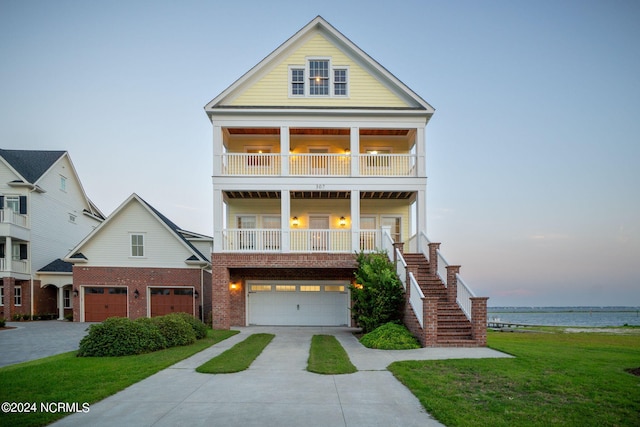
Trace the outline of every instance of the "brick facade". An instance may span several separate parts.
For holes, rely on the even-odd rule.
[[[351,281],[356,267],[355,257],[350,254],[331,254],[327,253],[309,254],[251,254],[213,253],[212,258],[212,326],[217,329],[228,329],[232,326],[246,326],[246,280],[346,280]]]
[[[206,300],[210,297],[211,275],[199,269],[161,268],[102,267],[95,267],[73,266],[74,290],[81,292],[81,286],[108,286],[127,287],[129,318],[134,319],[148,316],[147,287],[193,287],[200,296],[196,301],[196,317],[202,312],[202,318],[206,320],[209,315],[210,305]],[[80,295],[73,297],[73,316],[75,322],[81,319]],[[139,297],[135,297],[135,290],[139,291]]]

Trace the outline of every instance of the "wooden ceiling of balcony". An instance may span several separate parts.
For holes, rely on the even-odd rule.
[[[350,199],[351,192],[347,191],[291,191],[290,194],[291,199]],[[278,191],[226,191],[225,194],[229,199],[280,199],[282,194]],[[374,191],[362,191],[360,194],[360,199],[409,199],[413,193],[408,191],[384,191],[380,192]]]
[[[346,128],[290,128],[290,135],[333,135],[346,136],[350,135],[350,129]],[[280,135],[280,128],[226,128],[230,135]],[[409,129],[360,129],[360,136],[405,136],[409,133]]]

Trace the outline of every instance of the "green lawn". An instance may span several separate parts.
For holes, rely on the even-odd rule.
[[[489,347],[517,356],[513,359],[493,359],[396,362],[389,366],[390,371],[415,394],[429,413],[447,426],[631,426],[640,426],[640,378],[629,373],[625,369],[640,367],[640,336],[593,333],[572,333],[547,332],[543,333],[488,333]]]
[[[352,364],[345,350],[333,335],[314,335],[312,338],[307,370],[319,374],[344,374],[353,373],[357,371],[356,367]]]
[[[95,403],[145,378],[239,332],[236,331],[221,330],[209,331],[207,337],[191,345],[171,348],[147,354],[116,357],[76,357],[75,351],[33,361],[0,368],[0,402],[36,402],[39,409],[39,402]],[[16,427],[21,426],[43,426],[69,414],[63,413],[38,413],[21,414],[15,413],[4,413],[0,415],[0,425]]]
[[[248,369],[251,364],[271,341],[275,335],[262,333],[260,334],[253,334],[241,342],[195,369],[198,372],[215,374],[239,372]]]

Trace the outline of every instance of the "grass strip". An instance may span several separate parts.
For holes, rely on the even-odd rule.
[[[41,359],[0,368],[0,402],[23,402],[36,403],[38,411],[34,413],[2,413],[0,424],[14,427],[33,426],[44,426],[69,414],[40,412],[40,403],[63,402],[72,403],[79,402],[81,409],[84,402],[91,404],[99,401],[172,365],[238,333],[238,331],[220,330],[209,330],[207,337],[187,346],[175,347],[155,352],[138,355],[114,357],[76,357],[76,351],[69,352]]]
[[[243,341],[235,345],[229,349],[195,369],[197,372],[215,374],[239,372],[248,369],[252,362],[256,359],[276,335],[263,333],[251,335]]]
[[[510,426],[627,426],[638,425],[640,410],[640,379],[624,370],[640,366],[640,336],[588,333],[488,333],[489,347],[514,355],[515,359],[495,359],[394,362],[388,369],[412,391],[429,413],[447,426]]]
[[[307,370],[314,373],[331,375],[338,374],[347,374],[357,372],[356,368],[351,362],[345,350],[333,335],[314,335],[312,338]]]

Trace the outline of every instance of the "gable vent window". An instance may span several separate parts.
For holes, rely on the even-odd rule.
[[[293,65],[289,66],[289,75],[290,91],[289,95],[293,97],[348,97],[348,83],[349,75],[347,66],[333,66],[330,59],[322,58],[312,58],[307,61],[306,66],[297,66]]]
[[[66,192],[67,182],[67,178],[61,175],[60,176],[60,189],[61,191]]]

